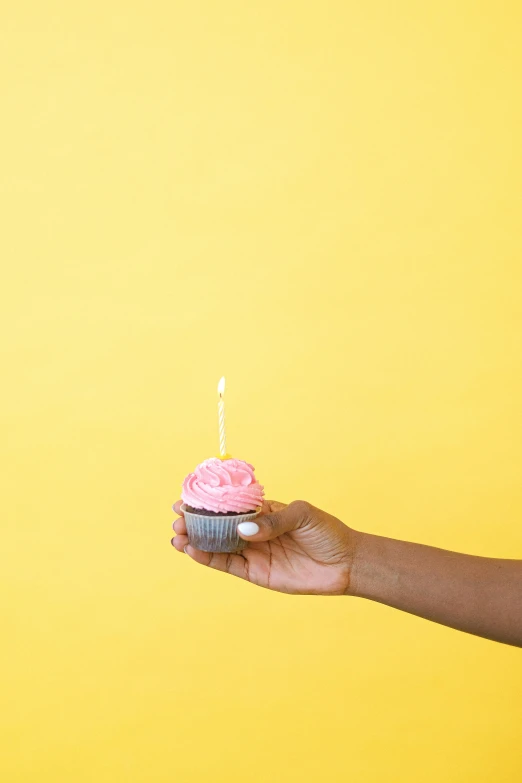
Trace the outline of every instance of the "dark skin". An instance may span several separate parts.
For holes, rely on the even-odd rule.
[[[240,554],[213,554],[194,549],[189,543],[179,500],[174,509],[181,516],[172,525],[177,535],[172,539],[173,546],[200,564],[237,576],[259,586],[285,593],[327,595],[349,595],[370,599],[453,628],[500,642],[522,647],[522,561],[477,557],[358,532],[348,527],[335,517],[301,500],[288,504],[265,500],[261,514],[255,519],[260,531],[254,535],[242,536],[249,544]]]

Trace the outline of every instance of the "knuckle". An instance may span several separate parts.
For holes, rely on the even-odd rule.
[[[276,512],[265,516],[263,521],[266,527],[270,529],[275,529],[278,527],[280,516],[278,512]]]
[[[302,500],[296,500],[291,503],[289,507],[291,507],[293,512],[307,517],[310,513],[311,509],[311,505],[308,501]]]

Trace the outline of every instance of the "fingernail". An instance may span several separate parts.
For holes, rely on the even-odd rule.
[[[174,546],[175,537],[174,536],[171,540],[171,545]]]
[[[258,524],[254,522],[245,522],[238,524],[238,530],[242,535],[247,536],[253,536],[257,534],[260,529]]]
[[[188,545],[189,544],[185,545],[184,550],[183,550],[185,554],[188,554],[187,549]]]

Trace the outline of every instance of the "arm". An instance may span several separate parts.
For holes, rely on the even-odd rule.
[[[358,532],[348,527],[335,517],[301,500],[287,505],[273,501],[266,501],[261,514],[255,520],[238,526],[239,534],[250,543],[240,554],[213,554],[194,549],[189,542],[183,516],[174,522],[176,537],[172,539],[173,546],[200,564],[235,575],[265,588],[293,594],[350,595],[370,599],[454,628],[494,640],[522,647],[522,561],[476,557]],[[174,509],[181,514],[179,500]]]
[[[352,569],[350,594],[376,601],[459,630],[509,644],[522,646],[522,561],[476,557],[422,545],[365,534],[359,534]]]

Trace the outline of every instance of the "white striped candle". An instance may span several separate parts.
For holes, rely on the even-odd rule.
[[[227,456],[226,447],[225,413],[225,404],[224,400],[225,384],[225,379],[223,376],[218,383],[218,393],[219,397],[218,404],[219,439],[220,447],[220,456],[223,460]]]

